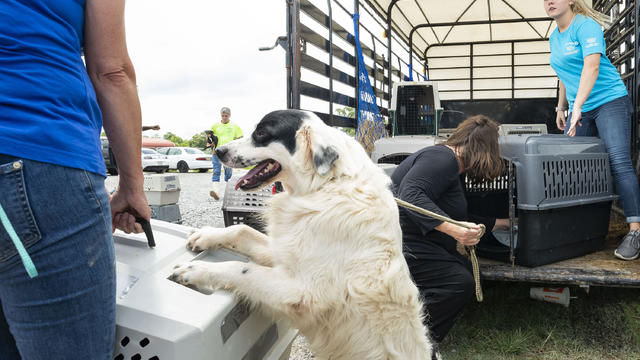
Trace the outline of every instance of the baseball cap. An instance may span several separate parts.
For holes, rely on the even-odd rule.
[[[231,113],[230,108],[228,107],[222,107],[220,111],[221,115],[222,113],[226,113],[230,115]]]

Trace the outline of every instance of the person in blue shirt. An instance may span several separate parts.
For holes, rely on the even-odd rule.
[[[126,49],[124,26],[124,0],[2,0],[0,7],[0,359],[8,360],[112,359],[115,339],[115,311],[116,281],[114,248],[112,232],[116,227],[127,232],[142,232],[141,226],[135,222],[135,217],[150,218],[150,210],[143,192],[143,175],[141,167],[141,116],[134,71]],[[103,125],[119,166],[119,186],[110,198],[105,187],[105,166],[101,151],[100,135]]]
[[[570,136],[598,136],[603,140],[608,152],[616,189],[621,198],[626,220],[630,226],[630,230],[613,254],[617,257],[624,260],[634,260],[640,255],[640,190],[631,159],[630,144],[632,105],[625,86],[619,74],[606,55],[606,46],[601,26],[607,26],[608,17],[595,11],[581,0],[544,0],[544,6],[547,14],[556,21],[557,27],[550,37],[550,63],[560,81],[556,123],[558,127]],[[565,110],[570,111],[568,120],[564,115]]]

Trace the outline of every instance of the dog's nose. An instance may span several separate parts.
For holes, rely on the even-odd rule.
[[[228,151],[227,151],[226,147],[220,147],[215,150],[215,152],[216,154],[219,159],[223,159],[225,155],[226,155]]]

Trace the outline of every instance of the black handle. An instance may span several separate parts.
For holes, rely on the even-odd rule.
[[[140,224],[142,227],[144,231],[147,238],[149,248],[153,248],[156,246],[155,241],[152,230],[151,225],[149,221],[145,219],[140,217],[136,217],[136,222]]]

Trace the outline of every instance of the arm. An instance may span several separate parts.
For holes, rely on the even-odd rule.
[[[581,118],[582,108],[583,105],[586,101],[594,85],[599,73],[600,53],[593,53],[584,58],[584,64],[577,94],[573,105],[570,129],[566,132],[570,136],[575,136],[575,126],[582,126],[579,122]]]
[[[437,206],[435,202],[450,187],[454,181],[458,181],[457,163],[453,162],[441,161],[445,159],[424,158],[418,160],[401,181],[399,198],[422,208],[444,216],[449,216]],[[471,222],[466,224],[476,229],[469,229],[435,219],[406,209],[408,215],[414,223],[418,225],[424,235],[434,229],[444,233],[452,237],[463,245],[473,245],[478,242],[479,227]]]
[[[566,89],[562,81],[559,81],[558,100],[557,109],[567,109],[568,107],[566,96]],[[558,129],[563,130],[564,132],[566,125],[566,121],[565,110],[556,110],[556,122]]]
[[[103,117],[103,124],[118,164],[120,173],[118,190],[114,193],[111,201],[112,225],[128,232],[142,232],[140,225],[135,223],[135,216],[140,216],[146,219],[150,219],[150,210],[143,191],[143,175],[141,167],[141,111],[135,83],[135,73],[126,48],[124,21],[124,0],[87,0],[85,14],[85,57],[88,73],[94,86]]]

